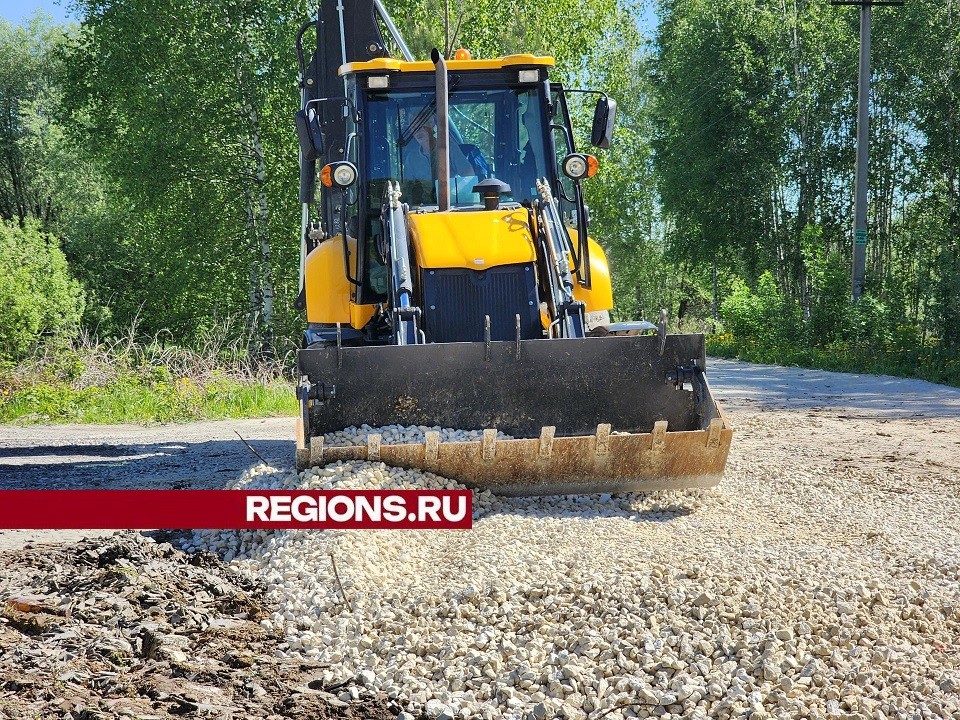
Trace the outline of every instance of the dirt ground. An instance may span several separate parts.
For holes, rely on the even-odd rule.
[[[160,537],[124,532],[106,539],[92,538],[75,544],[33,545],[4,556],[0,588],[0,718],[67,718],[71,720],[129,717],[146,719],[178,716],[244,718],[394,718],[399,710],[383,697],[360,698],[357,689],[323,681],[324,666],[312,662],[281,660],[274,655],[280,638],[264,630],[258,622],[268,614],[259,601],[264,589],[228,569],[218,558],[204,552],[188,556]]]
[[[275,657],[282,638],[262,630],[258,622],[265,611],[262,588],[244,580],[214,555],[190,556],[159,539],[133,533],[76,541],[83,533],[7,531],[0,536],[0,718],[201,717],[395,717],[399,710],[385,698],[363,698],[355,682],[335,686],[324,680],[324,668]],[[878,543],[903,543],[932,523],[945,530],[938,502],[955,505],[960,497],[960,389],[895,378],[851,375],[714,360],[707,364],[711,385],[735,430],[729,468],[732,472],[789,457],[790,467],[859,479],[864,506],[904,504],[910,515],[880,532],[863,530],[864,553]],[[268,461],[292,465],[294,421],[287,419],[148,427],[97,426],[0,427],[0,488],[219,488],[258,461],[234,434],[239,431]],[[832,542],[828,517],[820,528],[792,526],[789,503],[780,503],[774,486],[767,503],[755,511],[786,532]],[[956,523],[947,520],[946,530],[957,546]],[[960,637],[943,640],[960,648]],[[722,483],[715,493],[733,492]]]

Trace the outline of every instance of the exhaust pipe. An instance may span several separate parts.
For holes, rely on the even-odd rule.
[[[438,203],[440,212],[450,210],[449,163],[449,129],[448,112],[449,108],[448,89],[448,79],[446,63],[438,49],[434,48],[431,52],[431,59],[435,66],[436,84],[437,151],[438,157],[437,163],[438,185]]]

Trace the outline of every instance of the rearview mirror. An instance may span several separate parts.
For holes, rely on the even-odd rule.
[[[617,105],[616,101],[611,98],[603,96],[597,102],[594,114],[591,137],[591,144],[602,149],[608,149],[611,143],[614,127]]]
[[[323,136],[317,113],[314,108],[299,110],[295,115],[295,121],[296,131],[303,157],[307,161],[313,161],[323,154]]]

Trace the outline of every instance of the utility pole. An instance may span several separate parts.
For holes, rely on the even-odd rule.
[[[716,259],[714,259],[712,270],[713,296],[712,311],[713,321],[712,332],[716,332],[716,329],[719,317],[718,308],[718,272]]]
[[[872,5],[902,5],[904,0],[830,0],[833,6],[845,6],[854,5],[860,7],[860,38],[857,116],[854,227],[853,262],[852,267],[852,303],[856,305],[864,291],[867,236],[868,164],[869,123],[870,61],[871,25]]]

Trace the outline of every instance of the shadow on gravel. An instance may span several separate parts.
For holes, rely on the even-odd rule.
[[[89,445],[10,447],[0,449],[0,489],[219,489],[259,461],[238,438],[234,440],[221,440],[192,443],[172,441],[151,444]],[[250,443],[268,462],[279,467],[293,467],[295,446],[292,440],[255,440]]]

